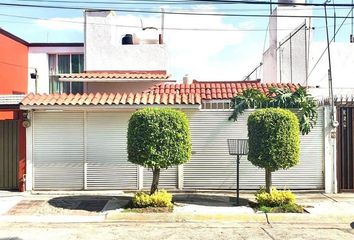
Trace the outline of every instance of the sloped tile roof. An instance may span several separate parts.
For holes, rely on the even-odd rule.
[[[165,93],[170,94],[200,94],[201,99],[205,100],[220,99],[220,100],[233,98],[236,95],[246,89],[259,89],[262,93],[267,93],[269,88],[273,87],[280,88],[288,88],[292,91],[295,91],[300,85],[289,83],[261,83],[258,81],[251,81],[217,82],[203,82],[194,80],[192,84],[182,84],[164,83],[158,84],[150,88],[145,92],[152,92],[156,94],[161,94]]]
[[[140,93],[93,93],[75,94],[42,94],[29,94],[22,100],[21,104],[25,106],[43,106],[47,105],[51,106],[58,105],[66,106],[81,105],[138,105],[140,104],[145,105],[160,104],[164,105],[179,104],[201,104],[203,100],[225,100],[233,98],[236,95],[246,89],[258,89],[266,94],[270,87],[284,88],[288,88],[294,91],[301,85],[291,84],[262,84],[257,81],[247,82],[198,82],[196,81],[191,84],[174,84],[168,83],[158,84]]]
[[[196,94],[171,94],[163,93],[165,94],[145,93],[126,93],[122,94],[116,93],[98,93],[94,94],[92,93],[88,94],[84,93],[85,94],[48,94],[35,94],[37,95],[31,94],[27,95],[22,101],[21,104],[25,106],[43,106],[47,105],[51,106],[56,105],[70,106],[76,105],[76,106],[80,105],[84,106],[85,105],[137,105],[141,104],[145,105],[160,104],[164,105],[183,104],[201,104],[201,100],[200,95]]]
[[[89,71],[84,73],[72,74],[59,74],[59,81],[102,81],[129,80],[167,80],[170,76],[164,71]]]

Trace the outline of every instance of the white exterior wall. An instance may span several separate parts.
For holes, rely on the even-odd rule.
[[[149,44],[127,45],[121,45],[122,37],[126,34],[134,34],[134,32],[129,32],[124,28],[119,28],[117,25],[121,24],[114,12],[104,11],[99,12],[85,12],[85,70],[88,71],[121,70],[167,70],[168,66],[168,53],[166,45],[162,44]],[[142,31],[138,28],[135,33],[139,34]]]
[[[38,93],[49,93],[49,69],[48,54],[66,54],[71,53],[78,54],[78,53],[82,54],[84,49],[81,47],[73,47],[69,46],[65,47],[52,46],[50,47],[29,47],[28,62],[29,70],[28,88],[28,92],[35,92],[35,79],[31,79],[30,74],[35,72],[35,69],[37,69],[38,78],[37,83],[37,87]]]

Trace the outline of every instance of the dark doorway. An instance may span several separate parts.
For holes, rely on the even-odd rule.
[[[19,120],[1,120],[0,123],[0,189],[13,190],[18,188],[17,174],[18,166],[18,158],[19,160],[18,151],[18,138]]]
[[[354,191],[354,157],[354,121],[354,107],[343,106],[337,108],[337,117],[339,122],[337,142],[337,161],[338,187],[339,191],[343,192],[348,191]]]

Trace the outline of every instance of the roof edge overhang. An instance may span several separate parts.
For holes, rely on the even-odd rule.
[[[87,106],[79,105],[80,106],[74,105],[21,105],[20,108],[22,110],[51,110],[55,111],[68,110],[127,110],[131,109],[131,110],[144,108],[149,107],[170,108],[189,109],[193,109],[197,110],[201,109],[201,104],[131,104],[127,105],[119,104],[117,105],[85,105]]]
[[[59,77],[59,81],[62,82],[105,82],[149,82],[153,81],[160,82],[176,82],[176,80],[172,80],[164,78],[155,78],[143,79],[125,78],[67,78]]]
[[[20,105],[18,104],[0,104],[0,111],[16,111],[20,110]]]

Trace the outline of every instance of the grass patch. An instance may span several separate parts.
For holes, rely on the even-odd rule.
[[[304,208],[296,203],[296,196],[292,192],[288,190],[284,190],[280,191],[275,188],[272,188],[271,192],[267,193],[262,187],[256,194],[256,202],[250,202],[249,205],[257,211],[261,211],[265,213],[305,213]]]
[[[295,203],[291,204],[287,204],[274,207],[271,207],[262,205],[258,205],[256,208],[256,210],[261,211],[265,213],[303,213],[305,212],[303,207],[297,204],[293,204]]]

